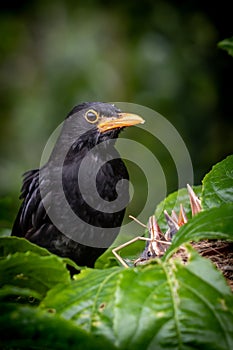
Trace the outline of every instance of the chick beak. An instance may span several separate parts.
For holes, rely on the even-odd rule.
[[[121,128],[135,125],[139,124],[143,124],[145,122],[144,119],[139,116],[135,114],[129,113],[120,113],[115,117],[102,117],[98,125],[98,128],[101,133],[107,131],[117,128]]]

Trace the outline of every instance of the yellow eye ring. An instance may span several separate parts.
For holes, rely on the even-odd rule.
[[[95,110],[91,109],[92,110],[88,110],[85,114],[85,119],[90,123],[96,123],[99,117],[98,113]]]

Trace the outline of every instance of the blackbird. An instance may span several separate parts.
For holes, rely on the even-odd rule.
[[[129,177],[128,172],[122,159],[114,147],[115,142],[120,132],[123,128],[145,122],[142,118],[134,114],[121,112],[115,105],[99,102],[85,102],[74,107],[65,119],[59,136],[46,164],[35,170],[31,170],[25,173],[20,197],[22,203],[12,229],[12,236],[24,237],[30,241],[62,257],[68,257],[80,266],[93,267],[96,260],[111,244],[119,232],[129,198],[128,181]]]

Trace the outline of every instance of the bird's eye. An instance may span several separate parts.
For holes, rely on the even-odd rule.
[[[152,255],[150,251],[147,252],[147,257],[151,257],[151,255]]]
[[[90,123],[95,123],[98,119],[99,115],[98,114],[95,110],[91,110],[87,111],[85,115],[85,119]]]

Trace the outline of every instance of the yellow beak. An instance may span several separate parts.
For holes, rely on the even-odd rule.
[[[119,128],[131,126],[139,124],[143,124],[145,122],[144,119],[139,116],[135,114],[127,113],[119,113],[117,117],[110,118],[108,117],[102,117],[98,125],[98,128],[101,133],[103,132],[117,128]]]

